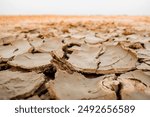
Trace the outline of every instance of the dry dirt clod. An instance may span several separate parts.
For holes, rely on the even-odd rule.
[[[42,74],[38,74],[34,72],[29,72],[25,73],[17,71],[13,71],[7,70],[5,71],[0,71],[0,99],[22,99],[30,96],[33,95],[33,94],[41,85],[44,81],[44,75]]]

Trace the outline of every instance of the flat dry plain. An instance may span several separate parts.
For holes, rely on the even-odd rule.
[[[96,100],[108,100],[145,99],[150,99],[150,17],[138,16],[140,17],[132,16],[0,16],[0,99],[40,99],[44,100],[49,99],[58,99],[62,100],[67,99],[72,100],[76,99],[81,100],[85,99]]]

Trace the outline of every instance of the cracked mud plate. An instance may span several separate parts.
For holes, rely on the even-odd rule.
[[[13,60],[8,62],[8,64],[12,66],[17,67],[24,69],[33,70],[34,68],[34,70],[38,69],[36,70],[43,68],[47,66],[50,66],[51,64],[52,57],[51,56],[49,53],[33,53],[35,54],[30,53],[26,53],[26,54],[19,55],[14,58]]]
[[[122,99],[126,99],[124,100],[129,99],[127,100],[132,99],[150,99],[150,71],[148,74],[146,71],[146,73],[140,70],[135,70],[137,71],[128,72],[124,74],[121,75],[118,80],[120,81],[122,85],[122,89],[120,90],[120,94],[122,98]]]
[[[115,73],[119,73],[126,72],[130,70],[135,69],[136,61],[137,63],[137,58],[135,54],[129,50],[125,49],[120,45],[112,46],[103,46],[105,45],[93,46],[83,45],[79,47],[72,50],[74,51],[70,54],[68,54],[68,59],[66,60],[72,68],[78,71],[85,73],[91,73],[102,74]],[[71,48],[70,49],[71,51]]]
[[[44,75],[42,74],[38,74],[34,72],[30,72],[24,73],[17,71],[11,71],[7,70],[5,71],[0,71],[0,99],[11,99],[24,98],[29,96],[33,94],[41,85],[44,81]]]
[[[81,74],[77,73],[70,74],[64,71],[57,71],[55,78],[55,80],[53,80],[47,83],[46,85],[48,88],[50,94],[52,98],[57,99],[69,99],[74,100],[79,99],[77,100],[88,99],[117,99],[115,91],[116,90],[118,89],[114,87],[117,87],[118,83],[114,78],[115,77],[114,75],[110,76],[105,76],[105,79],[107,79],[107,80],[103,80],[104,77],[98,77],[93,79],[89,79],[85,77]]]

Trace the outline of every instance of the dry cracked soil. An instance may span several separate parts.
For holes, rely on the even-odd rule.
[[[66,100],[145,100],[150,100],[150,17],[122,16],[84,16],[86,17],[78,16],[5,16],[0,16],[0,99],[27,100],[49,100],[53,99]]]

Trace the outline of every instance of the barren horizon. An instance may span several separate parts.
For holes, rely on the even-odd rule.
[[[0,15],[50,15],[48,14],[55,15],[135,15],[150,16],[150,6],[149,8],[150,1],[148,0],[121,0],[96,0],[78,0],[74,1],[66,0],[42,0],[28,0],[24,1],[18,0],[3,0],[5,1],[0,1]]]

